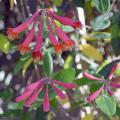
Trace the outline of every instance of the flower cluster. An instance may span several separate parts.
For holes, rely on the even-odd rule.
[[[103,78],[99,78],[94,76],[90,74],[85,72],[84,74],[83,72],[84,77],[88,78],[90,80],[94,80],[98,81],[102,83],[102,85],[98,90],[88,97],[87,96],[87,101],[90,102],[91,102],[97,98],[100,93],[101,93],[103,89],[107,91],[107,92],[111,97],[113,94],[112,90],[111,92],[111,87],[116,88],[120,88],[120,84],[118,83],[112,78],[115,71],[116,71],[118,64],[114,64],[114,65],[106,80]]]
[[[7,35],[8,33],[8,38],[12,40],[17,39],[20,33],[25,31],[28,30],[29,26],[32,25],[32,29],[29,32],[25,39],[18,47],[18,48],[22,54],[24,54],[33,50],[30,47],[30,43],[34,40],[34,36],[36,40],[36,41],[35,45],[34,50],[31,54],[34,60],[37,61],[41,60],[42,58],[42,53],[43,35],[43,27],[45,24],[47,29],[48,27],[48,32],[50,41],[53,46],[56,53],[59,53],[66,49],[71,48],[74,44],[75,43],[73,39],[72,41],[66,34],[56,23],[56,21],[58,21],[62,24],[71,26],[76,29],[77,28],[81,28],[81,22],[72,20],[68,18],[60,16],[59,16],[52,11],[48,10],[50,9],[47,9],[43,10],[37,10],[32,16],[32,17],[22,24],[15,28],[8,28]],[[35,36],[35,30],[37,21],[38,23],[38,18],[40,19],[39,23],[39,26],[37,35]],[[56,36],[55,36],[54,32],[58,35]],[[61,41],[58,40],[61,39]],[[39,17],[40,14],[40,18]],[[46,1],[47,3],[47,0]],[[46,20],[43,20],[44,19]],[[45,22],[47,23],[44,23]],[[53,29],[54,27],[54,30]],[[58,36],[58,39],[57,37]]]
[[[63,99],[65,98],[65,94],[58,88],[57,89],[57,85],[59,85],[63,87],[64,88],[69,89],[76,88],[76,85],[71,83],[66,83],[55,80],[53,80],[49,78],[45,78],[41,79],[38,81],[27,86],[26,89],[22,95],[16,98],[16,101],[19,102],[23,100],[26,100],[25,105],[25,107],[29,107],[30,105],[36,101],[37,97],[42,90],[44,86],[46,86],[46,90],[45,92],[43,104],[43,108],[44,112],[48,112],[49,110],[49,104],[48,89],[48,84],[52,86],[52,87],[59,97]]]

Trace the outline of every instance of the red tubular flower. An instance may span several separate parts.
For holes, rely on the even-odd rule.
[[[111,90],[108,86],[105,86],[105,90],[107,91],[110,96],[114,95],[113,94]]]
[[[41,10],[36,10],[38,11],[34,13],[32,17],[22,24],[15,28],[8,28],[7,33],[8,34],[8,38],[12,40],[17,39],[19,34],[22,32],[23,32],[28,29],[29,25],[32,24],[33,20],[34,22],[34,18],[35,20],[38,15],[40,11]]]
[[[99,81],[103,83],[102,87],[95,92],[86,99],[88,100],[86,101],[91,102],[95,99],[96,99],[103,89],[105,89],[110,96],[114,95],[113,94],[110,88],[112,87],[115,88],[120,88],[120,84],[114,81],[114,79],[111,80],[111,79],[113,76],[113,75],[117,68],[118,64],[115,64],[111,70],[107,78],[108,79],[110,79],[110,81],[106,80],[103,79],[105,78],[98,78],[88,73],[82,73],[84,74],[82,75],[90,80],[95,80]]]
[[[92,93],[92,96],[91,94],[88,98],[87,96],[87,101],[90,102],[91,102],[98,97],[98,96],[104,88],[104,85],[103,84],[100,88],[100,90],[99,88],[96,92]]]
[[[36,62],[37,62],[42,59],[42,55],[41,50],[42,49],[43,37],[42,32],[43,28],[42,17],[41,15],[39,26],[38,34],[36,38],[36,44],[34,49],[34,53],[33,51],[32,56],[35,61]]]
[[[25,99],[30,98],[30,97],[37,89],[38,87],[39,89],[39,85],[41,89],[41,84],[43,81],[43,79],[40,80],[38,82],[31,84],[27,86],[25,92],[20,96],[16,98],[16,102],[19,102]],[[36,99],[35,97],[34,99]]]
[[[65,94],[58,88],[57,89],[57,85],[60,85],[64,87],[64,88],[71,89],[76,87],[77,86],[71,83],[64,83],[56,80],[52,80],[48,78],[44,78],[42,79],[41,79],[38,81],[27,86],[25,92],[20,96],[16,98],[16,101],[19,102],[23,100],[26,100],[25,105],[27,107],[28,107],[33,103],[36,101],[37,97],[42,90],[44,85],[46,84],[46,89],[44,97],[43,106],[43,108],[44,112],[48,112],[49,110],[49,101],[48,92],[49,94],[48,89],[48,84],[53,87],[53,88],[57,94],[57,95],[63,99],[65,98]]]
[[[26,107],[28,107],[33,103],[36,101],[37,97],[41,91],[42,91],[43,87],[40,87],[39,90],[34,92],[30,97],[25,104]]]
[[[81,22],[79,21],[75,21],[68,18],[67,17],[59,16],[53,12],[48,10],[49,11],[47,11],[50,16],[54,18],[58,21],[64,25],[68,25],[73,27],[76,28],[81,28],[82,26]]]
[[[51,85],[59,97],[63,99],[65,98],[65,94],[62,94],[64,93],[53,84],[51,82]]]
[[[68,89],[76,88],[77,86],[77,85],[70,83],[64,83],[56,80],[52,80],[58,85],[60,85],[65,88]]]
[[[102,79],[100,78],[98,78],[88,73],[84,72],[83,75],[85,77],[91,80],[95,80],[102,81]]]
[[[69,38],[67,36],[56,24],[54,21],[54,20],[51,16],[51,20],[57,34],[62,41],[66,44],[67,48],[71,48],[74,43],[75,45],[75,42]]]
[[[48,112],[49,110],[49,103],[48,90],[48,85],[46,85],[46,89],[44,98],[43,107],[44,112]]]
[[[21,52],[23,54],[27,53],[30,49],[29,45],[32,41],[34,37],[35,28],[37,20],[37,17],[36,20],[35,20],[32,28],[26,38],[23,43],[18,46],[18,48]]]
[[[55,48],[56,53],[58,53],[62,52],[62,51],[64,48],[64,46],[58,42],[58,41],[55,37],[51,27],[50,22],[48,18],[49,17],[46,17],[47,27],[48,25],[49,36],[51,43]]]

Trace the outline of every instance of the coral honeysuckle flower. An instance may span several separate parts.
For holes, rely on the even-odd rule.
[[[50,108],[49,107],[49,103],[48,90],[49,92],[48,87],[48,83],[51,87],[52,85],[52,87],[59,97],[63,99],[65,98],[65,94],[58,88],[56,87],[59,85],[66,89],[70,89],[78,87],[74,84],[70,83],[66,83],[55,80],[53,80],[49,78],[44,78],[42,79],[41,79],[38,81],[27,86],[23,94],[20,96],[16,98],[16,102],[20,102],[21,101],[26,100],[25,105],[25,107],[29,107],[30,105],[36,101],[37,97],[40,93],[42,90],[44,86],[46,86],[46,90],[45,92],[43,104],[43,108],[44,112],[48,112]]]
[[[53,12],[49,10],[47,11],[50,16],[54,18],[58,21],[64,25],[68,25],[73,27],[76,28],[82,28],[82,25],[80,21],[75,21],[68,18],[67,17],[59,16]]]
[[[51,43],[54,47],[57,54],[58,53],[62,52],[62,51],[64,48],[64,46],[60,43],[58,41],[55,37],[53,32],[52,29],[51,25],[50,24],[50,19],[49,21],[48,17],[46,17],[47,27],[48,25],[49,36]]]
[[[56,24],[57,23],[55,23],[53,18],[51,18],[51,21],[53,25],[58,36],[65,44],[67,48],[70,48],[76,43],[68,37]]]
[[[110,96],[114,95],[113,94],[110,88],[112,87],[113,88],[120,88],[120,84],[116,82],[115,83],[113,78],[112,80],[113,75],[117,68],[118,64],[115,64],[112,69],[107,78],[107,80],[106,80],[103,78],[98,78],[88,73],[84,72],[83,75],[85,77],[89,79],[90,80],[96,80],[102,83],[103,83],[101,87],[95,92],[88,97],[87,96],[87,101],[90,102],[91,102],[97,98],[102,91],[103,89],[107,91]]]
[[[8,38],[13,40],[17,38],[20,33],[23,32],[28,29],[29,26],[33,24],[33,26],[32,28],[26,37],[26,38],[18,47],[22,54],[25,54],[30,51],[31,48],[29,46],[31,42],[32,42],[34,37],[36,24],[39,16],[41,17],[39,27],[38,34],[36,38],[36,44],[35,42],[34,52],[32,52],[32,56],[35,62],[37,62],[42,59],[42,52],[43,34],[42,32],[44,31],[42,20],[44,18],[46,18],[46,26],[48,29],[49,36],[51,44],[54,46],[54,49],[56,53],[60,53],[64,50],[67,49],[71,49],[72,47],[75,43],[75,41],[71,40],[61,28],[57,26],[57,25],[54,20],[56,20],[60,22],[64,25],[68,25],[74,27],[74,28],[78,28],[81,27],[81,23],[77,21],[70,20],[69,18],[63,17],[57,15],[53,12],[47,9],[38,9],[32,16],[32,17],[22,24],[15,28],[8,28],[7,35],[8,33]],[[54,33],[52,29],[52,25],[55,29],[56,35],[55,37]],[[57,36],[63,41],[58,41],[56,37]],[[50,0],[45,0],[45,3],[48,3],[49,1]],[[42,2],[42,0],[38,0],[38,2]],[[40,15],[38,14],[41,13]]]
[[[23,32],[28,29],[29,25],[31,25],[34,20],[35,20],[38,15],[40,11],[41,10],[37,10],[32,16],[32,17],[22,24],[15,28],[8,28],[7,33],[8,34],[8,38],[12,40],[17,39],[19,34],[22,32]]]
[[[34,53],[33,51],[32,56],[35,61],[36,62],[37,62],[42,59],[42,53],[41,52],[43,40],[42,29],[43,31],[43,25],[42,18],[44,17],[41,16],[39,24],[38,33],[37,37],[36,38],[36,44],[34,49]]]
[[[29,44],[30,46],[30,44],[33,40],[35,31],[35,27],[37,22],[37,17],[36,20],[35,20],[32,28],[27,36],[23,42],[24,43],[21,43],[18,47],[18,48],[21,52],[23,55],[29,51],[30,49]]]

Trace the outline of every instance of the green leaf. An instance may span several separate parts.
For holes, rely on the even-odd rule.
[[[7,54],[9,52],[9,48],[10,44],[6,36],[5,36],[1,34],[0,35],[0,50],[1,50],[5,53]]]
[[[19,60],[16,65],[13,72],[15,76],[16,75],[18,74],[18,73],[22,68],[31,58],[30,56],[28,57],[27,58],[23,60]]]
[[[103,39],[109,41],[111,40],[111,34],[107,32],[93,32],[90,34],[88,34],[82,37],[84,39],[88,40],[88,41],[101,40]]]
[[[51,0],[56,6],[60,6],[62,4],[63,0]]]
[[[96,83],[97,84],[92,84],[90,87],[90,92],[92,93],[96,91],[101,87],[103,83],[100,83],[99,81],[99,84],[97,80]]]
[[[58,105],[58,101],[55,99],[57,98],[53,98],[50,102],[52,107],[55,109],[57,109]]]
[[[110,6],[110,0],[95,0],[95,6],[99,12],[103,13],[107,11]]]
[[[31,59],[30,59],[23,65],[22,74],[24,77],[28,68],[31,64],[33,61],[32,57]]]
[[[120,106],[117,106],[116,109],[116,114],[120,119]]]
[[[69,69],[64,69],[54,74],[53,77],[54,79],[65,82],[72,82],[74,80],[75,74],[75,69],[71,68],[67,68]]]
[[[83,77],[79,79],[74,81],[74,83],[80,86],[87,85],[98,84],[99,82],[100,81],[90,80],[87,78]]]
[[[102,61],[103,59],[103,57],[101,53],[93,46],[89,44],[81,44],[80,43],[79,48],[82,52],[82,53],[88,57],[92,58],[97,61]],[[91,55],[91,53],[92,53],[92,54]]]
[[[104,95],[99,96],[96,100],[97,107],[105,114],[109,116],[109,117],[115,114],[116,110],[116,103],[113,97],[110,96],[106,94],[102,94]]]
[[[92,21],[92,26],[95,31],[103,30],[110,26],[111,22],[108,18],[107,20],[105,15],[101,15],[97,17],[96,16],[95,20]]]
[[[64,65],[65,70],[66,68],[70,68],[73,64],[73,59],[72,55],[69,55],[66,60],[64,64]]]
[[[49,52],[45,52],[43,59],[44,64],[43,62],[44,71],[46,75],[47,76],[51,76],[53,71],[53,60],[51,54]]]
[[[73,32],[74,31],[73,27],[69,26],[63,26],[62,24],[62,30],[65,32]]]

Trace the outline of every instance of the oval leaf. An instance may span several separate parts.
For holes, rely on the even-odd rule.
[[[101,111],[105,114],[109,116],[109,117],[115,114],[116,110],[116,103],[113,97],[109,96],[105,94],[100,96],[96,99],[96,101],[97,107],[100,108]]]
[[[72,82],[74,80],[75,74],[75,69],[69,68],[68,69],[64,69],[54,74],[53,77],[54,79],[65,82]]]
[[[51,54],[48,52],[47,51],[44,55],[43,60],[44,64],[43,62],[44,71],[46,76],[51,76],[51,75],[53,71],[53,60]]]
[[[30,59],[23,65],[22,74],[24,77],[25,75],[27,70],[30,65],[33,61],[32,57],[31,59]]]
[[[97,61],[102,61],[103,59],[102,55],[101,54],[95,47],[90,45],[91,44],[83,44],[79,46],[81,51],[82,51],[82,53],[86,55],[88,57],[92,58]]]
[[[101,15],[97,17],[96,16],[95,20],[92,21],[92,26],[95,31],[103,30],[110,26],[111,22],[109,19],[106,19],[105,15]]]
[[[1,34],[0,35],[0,50],[1,50],[5,53],[7,54],[9,51],[10,44],[6,36],[5,36]]]
[[[95,0],[95,6],[99,12],[103,13],[107,11],[110,5],[110,0]]]

